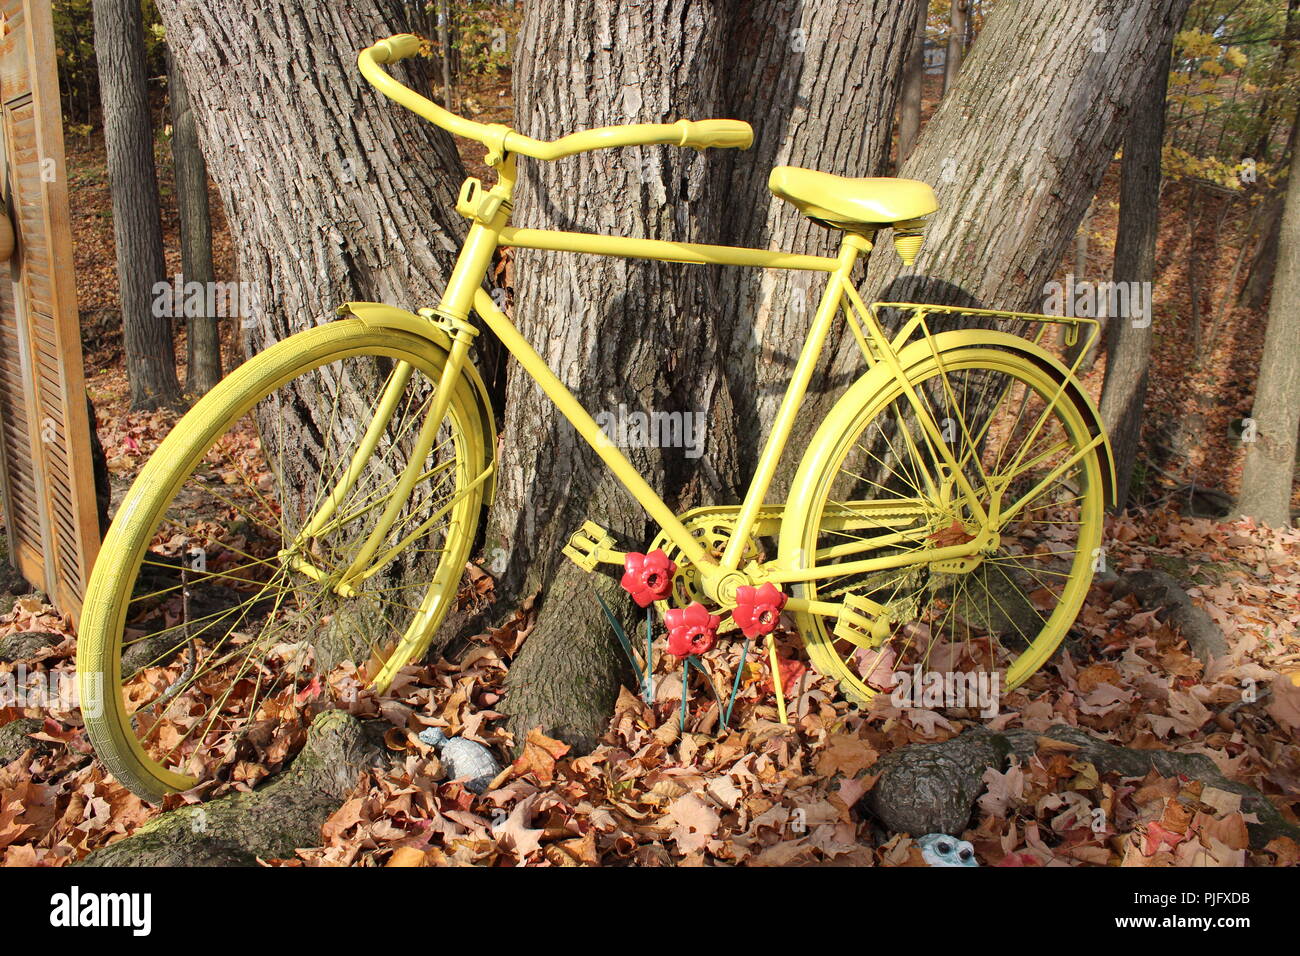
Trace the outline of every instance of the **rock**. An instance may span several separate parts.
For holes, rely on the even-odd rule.
[[[0,726],[0,767],[16,759],[29,749],[43,746],[42,742],[31,739],[28,735],[40,730],[44,724],[39,719],[23,717]]]
[[[864,796],[865,806],[889,831],[915,834],[963,832],[969,824],[973,805],[984,788],[982,777],[986,767],[1002,767],[1009,752],[1009,744],[988,733],[967,732],[942,743],[907,746],[886,754],[872,770],[880,773],[874,787]]]
[[[466,779],[465,788],[476,794],[482,794],[503,768],[490,749],[480,743],[459,737],[448,738],[442,728],[430,727],[418,734],[420,741],[436,748],[449,779]]]
[[[1228,654],[1228,647],[1222,632],[1207,612],[1197,607],[1178,581],[1166,572],[1156,569],[1145,569],[1121,576],[1112,590],[1112,597],[1119,599],[1131,593],[1137,597],[1142,606],[1148,609],[1161,609],[1158,618],[1176,628],[1187,642],[1190,650],[1198,659],[1207,664],[1214,658]]]
[[[989,768],[1003,770],[1010,755],[1015,754],[1023,765],[1036,753],[1040,736],[1074,745],[1073,759],[1092,763],[1099,772],[1139,778],[1154,770],[1164,777],[1184,776],[1242,796],[1242,813],[1256,815],[1258,822],[1247,824],[1252,848],[1261,849],[1272,839],[1284,836],[1300,843],[1300,828],[1288,822],[1265,796],[1253,788],[1224,777],[1212,760],[1203,754],[1131,749],[1108,743],[1075,728],[1057,724],[1042,734],[1024,729],[995,732],[978,725],[943,743],[907,745],[886,755],[872,768],[880,773],[874,786],[857,805],[877,818],[889,831],[915,834],[960,833],[969,826],[976,799],[984,789],[983,774]]]

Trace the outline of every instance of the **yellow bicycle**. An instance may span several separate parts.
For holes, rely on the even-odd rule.
[[[417,313],[375,303],[345,303],[336,321],[290,336],[245,362],[186,414],[141,471],[115,516],[86,593],[77,655],[86,731],[105,765],[127,787],[151,801],[185,788],[270,738],[269,728],[314,694],[342,660],[363,662],[361,677],[384,691],[402,667],[422,656],[455,602],[481,517],[494,491],[496,428],[486,389],[469,356],[476,313],[662,529],[645,553],[618,551],[610,534],[588,521],[563,550],[586,570],[613,564],[641,606],[657,604],[677,653],[706,651],[719,631],[769,638],[782,612],[792,615],[812,662],[856,700],[867,700],[900,667],[995,672],[1015,688],[1050,656],[1075,619],[1091,580],[1114,473],[1097,411],[1068,369],[1041,342],[1051,323],[1065,323],[1068,337],[1098,333],[1092,320],[902,303],[865,304],[849,279],[853,266],[885,228],[906,264],[915,260],[936,197],[923,182],[848,178],[782,167],[771,175],[771,191],[844,236],[835,257],[510,227],[518,157],[548,160],[596,149],[645,144],[747,148],[753,132],[743,121],[712,120],[592,129],[549,142],[455,116],[391,78],[381,67],[417,53],[418,38],[399,34],[361,52],[359,70],[380,92],[446,130],[484,144],[496,184],[467,179],[455,208],[472,222],[441,302]],[[674,514],[483,289],[484,275],[501,247],[826,273],[829,278],[743,503]],[[803,455],[785,504],[765,500],[831,326],[841,315],[855,337],[866,369],[822,422]],[[1016,320],[1036,335],[1015,335],[983,327]]]

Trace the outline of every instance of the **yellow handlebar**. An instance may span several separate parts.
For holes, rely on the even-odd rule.
[[[636,145],[667,144],[700,149],[709,147],[747,149],[753,143],[753,131],[748,123],[735,120],[716,119],[694,122],[682,120],[672,124],[644,124],[608,127],[573,133],[554,141],[541,141],[523,135],[503,125],[478,123],[453,114],[395,80],[381,67],[415,55],[419,50],[421,40],[412,34],[401,34],[379,41],[359,54],[358,63],[361,73],[379,92],[451,133],[483,143],[497,157],[512,152],[547,161],[596,149]]]

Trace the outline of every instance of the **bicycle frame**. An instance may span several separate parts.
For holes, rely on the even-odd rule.
[[[884,360],[904,382],[893,344],[852,287],[851,272],[859,257],[873,248],[869,238],[846,232],[836,256],[799,255],[780,251],[510,227],[508,222],[517,174],[515,156],[504,156],[496,165],[499,181],[487,192],[475,178],[466,180],[455,208],[472,223],[438,308],[424,311],[450,334],[452,345],[433,404],[423,424],[412,455],[382,518],[337,587],[346,596],[353,584],[371,575],[399,549],[389,547],[375,564],[375,555],[415,484],[446,410],[453,385],[461,373],[477,329],[468,320],[473,309],[665,534],[700,571],[706,586],[722,603],[732,600],[735,587],[750,580],[739,572],[743,546],[754,528],[836,315],[844,308],[867,359]],[[829,277],[737,517],[734,532],[720,559],[709,555],[674,512],[651,487],[482,287],[494,253],[502,246],[684,263],[823,272]],[[943,458],[974,513],[986,527],[989,519],[920,399],[909,387],[907,392],[935,455]],[[308,538],[323,528],[364,467],[371,451],[368,431],[344,477],[302,531]],[[380,404],[371,429],[377,439],[392,412],[405,381],[399,374]],[[980,537],[968,544],[933,549],[931,559],[938,561],[969,556],[987,543]],[[769,567],[756,578],[797,582],[815,578],[819,572]],[[891,558],[876,558],[863,563],[888,567]],[[855,318],[861,320],[875,346],[869,346]]]

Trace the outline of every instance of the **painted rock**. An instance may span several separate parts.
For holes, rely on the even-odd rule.
[[[435,748],[450,780],[464,779],[466,788],[477,795],[483,793],[503,768],[490,749],[480,743],[459,737],[449,738],[441,728],[429,727],[418,735],[422,742]]]

